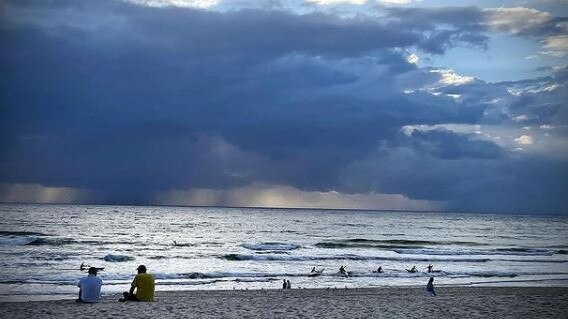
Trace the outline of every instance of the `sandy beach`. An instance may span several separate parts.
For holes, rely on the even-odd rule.
[[[2,318],[131,318],[473,318],[568,318],[568,288],[531,287],[441,287],[437,289],[438,297],[429,297],[424,294],[423,288],[410,288],[327,289],[262,290],[157,292],[156,301],[151,303],[117,303],[118,296],[107,296],[100,304],[80,304],[70,300],[23,302],[5,302],[0,304]]]

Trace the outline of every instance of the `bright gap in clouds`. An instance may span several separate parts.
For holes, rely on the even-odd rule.
[[[471,76],[489,82],[514,81],[536,77],[544,75],[537,68],[544,67],[563,63],[561,59],[540,54],[541,48],[541,44],[527,39],[505,35],[497,35],[489,38],[488,46],[489,50],[483,50],[478,48],[464,47],[455,47],[448,50],[443,56],[439,55],[428,55],[422,58],[418,63],[421,67],[433,66],[441,68],[450,68],[461,74]]]
[[[0,183],[0,202],[5,203],[82,203],[87,202],[92,198],[88,191],[70,187],[47,187],[39,184],[21,183],[12,184],[4,183]]]
[[[143,5],[153,7],[165,7],[169,6],[185,8],[199,8],[203,9],[213,7],[219,4],[220,0],[122,0],[140,5]]]
[[[224,206],[247,207],[288,208],[335,209],[399,210],[421,210],[428,211],[444,209],[444,203],[439,201],[413,200],[399,194],[382,194],[378,193],[360,194],[345,194],[334,191],[303,191],[290,186],[254,184],[248,186],[223,190],[204,189],[174,190],[157,193],[155,200],[156,205],[202,206]]]

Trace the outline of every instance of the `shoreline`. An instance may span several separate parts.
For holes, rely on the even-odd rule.
[[[476,283],[470,283],[466,285],[451,283],[436,283],[435,287],[442,288],[533,288],[564,288],[568,289],[568,278],[564,279],[539,279],[503,281],[488,281]],[[73,293],[45,294],[28,294],[6,295],[0,295],[0,304],[5,303],[35,302],[75,300],[78,290]],[[156,294],[166,294],[205,291],[205,292],[224,291],[262,291],[283,290],[279,286],[272,288],[248,288],[219,289],[215,288],[207,289],[159,289],[166,286],[162,286],[158,283],[156,286]],[[305,287],[297,286],[293,289],[302,290],[314,290],[347,289],[414,289],[424,287],[422,283],[418,284],[400,285],[387,285],[359,287],[347,286],[315,287]],[[103,291],[101,295],[103,300],[121,295],[118,291]],[[125,288],[120,291],[126,291],[130,284],[129,280],[125,285]]]
[[[568,278],[564,279],[538,279],[503,281],[488,281],[476,283],[470,283],[466,285],[453,283],[436,283],[435,287],[442,288],[564,288],[568,289]],[[54,301],[75,300],[78,291],[71,293],[43,294],[30,294],[0,295],[0,304],[4,303],[37,302]],[[197,289],[160,289],[167,286],[162,286],[158,283],[156,286],[156,294],[188,293],[202,291],[207,292],[222,291],[262,291],[283,290],[279,286],[268,288],[241,288],[225,289],[221,288]],[[309,287],[295,286],[294,289],[301,290],[310,290],[351,289],[349,290],[358,289],[415,289],[426,286],[421,283],[420,284],[367,286],[363,287],[345,286],[315,287]],[[103,291],[100,297],[104,300],[120,295],[120,291]],[[129,280],[121,291],[126,291],[130,284]]]
[[[0,306],[6,318],[51,318],[68,319],[86,317],[113,317],[138,318],[142,312],[148,317],[177,318],[240,318],[244,317],[261,318],[353,318],[376,317],[413,318],[458,318],[479,317],[488,318],[521,317],[555,318],[568,317],[568,287],[490,287],[436,286],[437,297],[426,296],[423,286],[410,287],[352,288],[333,288],[242,290],[209,290],[157,291],[155,301],[150,303],[137,302],[117,303],[119,294],[104,296],[101,303],[93,304],[82,304],[69,300],[18,302],[0,302]]]

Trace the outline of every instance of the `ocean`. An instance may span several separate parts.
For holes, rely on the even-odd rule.
[[[435,285],[568,286],[568,217],[418,212],[199,207],[89,206],[67,205],[24,205],[0,204],[0,300],[26,300],[75,298],[77,294],[76,281],[86,274],[78,269],[83,264],[105,268],[98,274],[104,281],[103,294],[108,295],[127,290],[139,264],[143,264],[156,276],[157,290],[231,289],[279,289],[283,278],[290,280],[293,288],[338,288],[400,286],[424,286],[430,276],[435,276]],[[310,276],[311,267],[325,270],[318,276]],[[337,271],[342,264],[348,272],[347,278]],[[434,273],[427,273],[426,266],[433,264]],[[414,266],[419,270],[415,274],[406,271]],[[381,265],[383,273],[374,272]]]

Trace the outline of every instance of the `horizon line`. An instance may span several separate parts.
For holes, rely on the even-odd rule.
[[[422,210],[400,209],[380,209],[358,208],[328,208],[306,207],[281,207],[259,206],[241,206],[219,205],[185,205],[151,204],[112,204],[108,203],[104,204],[74,203],[47,203],[25,202],[0,202],[0,205],[48,205],[53,206],[57,205],[72,206],[111,206],[134,207],[165,207],[188,208],[218,208],[241,209],[256,209],[279,210],[296,210],[319,211],[356,211],[365,212],[418,213],[435,213],[458,214],[493,215],[544,216],[568,216],[568,212],[521,212],[499,211],[476,211],[454,210]]]

